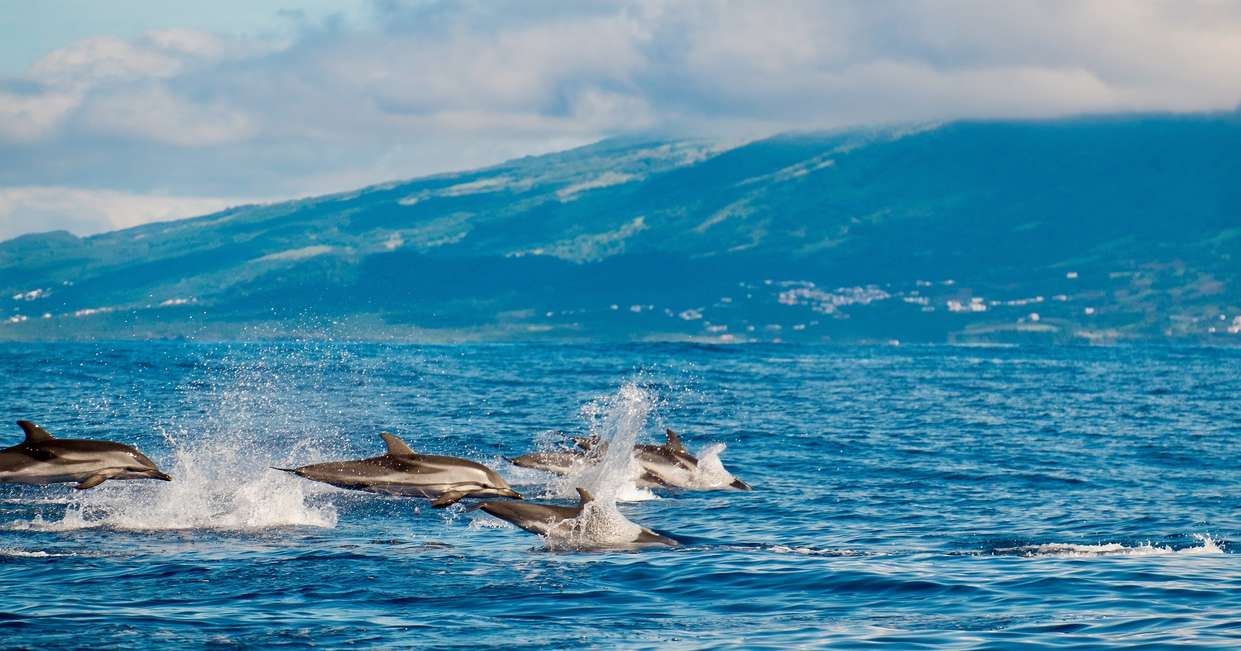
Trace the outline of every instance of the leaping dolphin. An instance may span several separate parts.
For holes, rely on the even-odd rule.
[[[476,506],[491,515],[511,523],[520,528],[544,537],[553,543],[567,542],[579,547],[610,547],[632,545],[657,545],[678,546],[677,541],[630,522],[617,512],[604,510],[595,503],[593,495],[585,489],[578,487],[579,502],[574,506],[558,506],[525,502],[491,501],[482,502]],[[600,510],[588,511],[595,508]]]
[[[705,490],[732,488],[740,490],[753,490],[748,484],[724,471],[720,477],[705,477],[700,467],[698,458],[689,453],[677,433],[670,429],[666,429],[666,443],[660,446],[640,444],[633,447],[640,471],[634,479],[637,488],[663,487]],[[513,465],[549,472],[560,475],[567,475],[580,465],[597,463],[599,457],[597,453],[605,449],[606,443],[601,443],[597,437],[578,437],[573,439],[578,449],[530,453],[509,460]]]
[[[723,472],[717,481],[706,481],[700,470],[700,463],[698,458],[689,453],[676,432],[666,428],[666,442],[663,446],[645,445],[635,445],[635,454],[643,470],[641,480],[650,484],[676,488],[701,489],[712,489],[729,487],[740,490],[753,490],[750,486],[723,470],[722,464],[719,468]]]
[[[0,450],[0,483],[45,484],[78,482],[75,488],[80,489],[92,488],[110,479],[133,479],[152,478],[170,482],[172,477],[160,471],[150,459],[133,447],[109,441],[93,440],[58,439],[32,422],[21,420],[16,423],[25,432],[25,440],[20,444]]]
[[[380,435],[387,447],[387,453],[381,456],[359,460],[330,462],[308,465],[296,468],[274,468],[309,479],[343,488],[393,495],[415,496],[433,498],[432,507],[437,508],[447,507],[466,497],[500,496],[522,499],[496,472],[481,464],[457,457],[417,454],[399,437],[384,431]]]
[[[595,462],[585,450],[579,449],[575,450],[565,450],[534,452],[506,459],[515,466],[544,471],[563,476],[572,472],[574,468],[583,464]]]

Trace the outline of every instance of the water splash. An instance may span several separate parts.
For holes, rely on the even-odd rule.
[[[312,504],[308,492],[313,486],[267,469],[268,456],[234,437],[212,437],[197,445],[177,449],[171,472],[175,479],[169,484],[139,485],[134,482],[110,485],[79,494],[60,520],[45,521],[37,517],[29,522],[29,529],[63,531],[98,527],[129,530],[222,529],[262,529],[286,526],[334,527],[336,523],[336,510],[330,503]]]
[[[593,400],[582,407],[581,413],[590,425],[590,434],[600,442],[591,450],[597,463],[583,463],[556,483],[561,496],[577,498],[576,490],[579,486],[591,492],[595,499],[586,504],[578,517],[564,522],[557,536],[547,540],[548,546],[581,548],[628,544],[642,532],[642,528],[625,517],[617,508],[617,501],[632,501],[657,498],[649,491],[637,488],[633,480],[640,474],[640,468],[633,454],[633,448],[656,403],[655,395],[631,380],[620,387],[616,393]]]
[[[697,466],[694,470],[690,479],[690,485],[695,488],[704,489],[728,488],[736,479],[722,464],[721,455],[726,449],[726,445],[722,443],[715,443],[706,446],[699,451]]]
[[[172,463],[168,466],[167,455],[157,455],[160,467],[175,478],[169,483],[146,481],[107,482],[98,488],[69,495],[62,518],[48,520],[39,515],[28,521],[11,523],[11,528],[62,531],[101,527],[122,530],[253,529],[294,526],[335,527],[337,516],[333,505],[313,498],[330,491],[268,468],[319,455],[324,420],[306,397],[323,378],[323,368],[332,363],[301,350],[273,361],[240,353],[219,362],[208,362],[208,380],[191,381],[178,389],[183,403],[174,422],[160,429],[171,453]]]
[[[644,533],[653,533],[631,521],[618,511],[614,503],[603,503],[592,501],[585,504],[577,517],[551,522],[546,530],[541,533],[544,549],[585,551],[627,549],[634,549],[651,545],[676,544],[662,541],[640,540]],[[469,526],[476,529],[487,528],[513,528],[511,524],[475,518]]]
[[[648,390],[631,381],[625,384],[615,393],[592,400],[581,408],[581,414],[588,424],[590,435],[599,441],[592,449],[589,461],[577,464],[554,484],[555,496],[563,498],[576,499],[576,488],[583,487],[590,491],[600,503],[613,504],[617,501],[637,501],[659,499],[650,490],[637,488],[635,481],[642,471],[633,454],[633,448],[656,403],[655,396]]]

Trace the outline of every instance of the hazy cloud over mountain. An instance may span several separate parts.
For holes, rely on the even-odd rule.
[[[931,121],[967,117],[1043,117],[1085,112],[1225,110],[1241,102],[1241,4],[1220,2],[757,2],[722,4],[713,2],[459,3],[382,1],[363,14],[308,21],[291,13],[286,33],[261,35],[216,34],[177,23],[130,39],[101,34],[50,51],[20,74],[0,81],[0,237],[63,227],[86,233],[242,201],[319,193],[573,146],[599,137],[645,130],[745,138],[777,131],[896,121]]]

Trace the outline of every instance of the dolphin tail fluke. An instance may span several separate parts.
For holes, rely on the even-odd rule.
[[[735,479],[730,485],[730,487],[740,490],[748,491],[753,490],[751,486],[745,482],[739,479]]]
[[[445,508],[454,504],[470,494],[470,491],[451,491],[440,494],[432,503],[431,506],[436,509]]]

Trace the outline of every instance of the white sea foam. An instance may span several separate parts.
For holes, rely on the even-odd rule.
[[[1194,538],[1201,542],[1200,546],[1177,549],[1167,546],[1155,545],[1149,542],[1135,545],[1126,545],[1118,543],[1090,544],[1052,543],[1002,548],[995,549],[994,553],[1004,555],[1015,555],[1027,557],[1046,557],[1079,558],[1107,556],[1137,556],[1222,554],[1225,550],[1208,534],[1195,534]]]
[[[492,517],[473,517],[467,526],[470,529],[514,529],[517,527],[506,521]]]
[[[20,497],[0,499],[0,504],[34,505],[43,506],[41,505],[70,504],[74,503],[70,496],[58,497],[41,497]]]
[[[54,556],[65,556],[68,554],[53,554],[40,550],[26,550],[7,548],[0,548],[0,557],[35,558],[46,558]]]
[[[860,556],[864,555],[863,553],[847,549],[819,549],[801,546],[772,545],[766,549],[774,553],[785,554],[791,554],[811,556]]]

